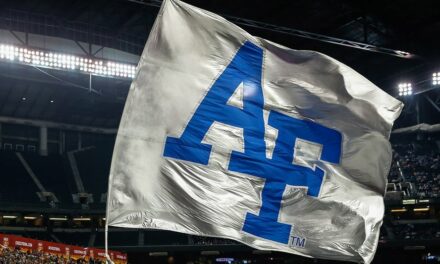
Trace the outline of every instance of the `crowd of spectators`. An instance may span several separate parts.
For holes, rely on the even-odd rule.
[[[41,252],[23,251],[19,249],[12,249],[4,247],[0,247],[0,264],[103,264],[106,262],[99,260],[87,260],[83,258],[77,259],[73,259]]]
[[[418,199],[440,198],[440,153],[438,143],[434,140],[415,140],[405,143],[393,144],[393,161],[390,172],[388,177],[388,181],[391,188],[387,188],[387,191],[394,194],[402,192],[402,196],[394,196],[394,197]],[[394,235],[388,237],[388,239],[407,240],[440,240],[440,225],[437,223],[396,223],[390,225],[389,231]],[[423,219],[413,214],[410,214],[405,217]],[[395,213],[394,220],[398,220],[402,217]],[[434,211],[430,211],[430,215],[424,215],[428,218],[432,217]],[[406,189],[410,187],[410,192]]]
[[[438,224],[425,224],[421,225],[413,224],[400,224],[402,225],[397,225],[393,227],[393,232],[396,239],[413,240],[425,240],[440,239],[440,230]]]
[[[415,192],[414,194],[415,198],[435,198],[440,197],[440,155],[437,146],[420,146],[413,144],[408,144],[404,145],[395,145],[393,158],[394,160],[389,176],[389,182],[394,183],[409,182],[415,185]]]

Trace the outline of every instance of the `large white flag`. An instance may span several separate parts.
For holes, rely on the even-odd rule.
[[[393,123],[400,113],[402,104],[347,66],[319,52],[293,50],[249,34],[237,26],[214,14],[176,0],[165,0],[149,37],[128,96],[115,147],[108,190],[107,220],[110,226],[171,230],[196,235],[222,237],[236,240],[258,249],[288,252],[305,256],[370,263],[376,249],[384,211],[383,197],[391,161],[391,150],[388,138]]]

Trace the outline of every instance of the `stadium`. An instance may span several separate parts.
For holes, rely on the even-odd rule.
[[[105,252],[106,208],[112,158],[119,126],[132,82],[139,73],[137,66],[162,4],[160,0],[19,1],[3,0],[0,4],[0,248],[0,263],[107,263]],[[385,213],[379,236],[377,252],[372,263],[440,263],[440,48],[440,5],[435,1],[326,1],[259,1],[189,0],[184,2],[220,15],[252,34],[296,50],[313,50],[327,55],[349,66],[405,105],[390,134],[392,157],[384,199]],[[257,249],[231,239],[195,235],[156,229],[125,228],[110,226],[108,230],[109,256],[114,263],[305,263],[350,263],[341,261],[305,257],[271,250]],[[372,150],[372,156],[380,154]]]

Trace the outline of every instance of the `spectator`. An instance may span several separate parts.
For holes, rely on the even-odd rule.
[[[46,253],[38,252],[23,251],[17,248],[12,250],[6,247],[0,247],[0,264],[104,264],[104,261],[96,260],[87,260],[83,258],[75,260],[76,259],[66,258],[63,256],[59,256]]]

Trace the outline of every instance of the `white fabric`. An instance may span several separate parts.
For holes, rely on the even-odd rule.
[[[387,94],[346,65],[318,52],[293,50],[251,35],[235,25],[216,15],[176,0],[165,0],[144,51],[126,103],[115,146],[108,191],[107,220],[110,226],[162,229],[197,235],[222,237],[236,240],[258,249],[280,251],[312,257],[344,260],[369,263],[374,256],[384,211],[383,199],[391,160],[391,149],[388,139],[393,122],[400,114],[402,103]],[[203,144],[212,146],[209,163],[203,164],[164,156],[165,142],[168,137],[180,138],[191,119],[213,84],[222,74],[238,51],[247,41],[264,50],[261,83],[264,100],[264,135],[266,158],[271,161],[280,131],[268,125],[270,113],[276,112],[300,120],[307,120],[340,132],[342,136],[342,153],[339,164],[319,161],[322,151],[322,145],[297,138],[291,163],[310,169],[320,168],[326,173],[318,197],[306,195],[308,189],[303,186],[285,185],[277,222],[292,225],[289,243],[281,243],[242,231],[247,213],[258,215],[262,204],[262,191],[265,185],[265,178],[229,170],[231,153],[244,153],[243,128],[215,122],[203,138]],[[246,94],[241,83],[228,101],[227,106],[243,110]]]

